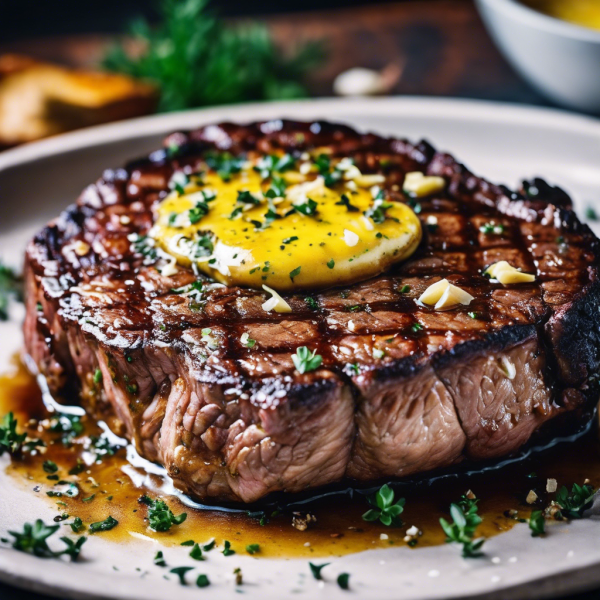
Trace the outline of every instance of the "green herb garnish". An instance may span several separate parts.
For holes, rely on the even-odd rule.
[[[223,555],[227,557],[232,555],[236,553],[235,552],[231,547],[231,543],[227,540],[225,540],[224,543],[224,548],[222,552]]]
[[[146,496],[143,496],[144,502],[148,507],[148,519],[150,528],[155,531],[160,532],[164,532],[169,531],[172,525],[178,525],[184,522],[187,517],[187,513],[183,513],[177,516],[176,517],[166,503],[162,500],[153,500]]]
[[[84,529],[84,525],[80,517],[75,517],[73,523],[69,524],[71,528],[74,533],[78,533],[82,530]]]
[[[259,544],[250,544],[246,546],[246,550],[249,554],[253,555],[257,554],[260,550],[260,548]]]
[[[532,533],[532,537],[542,536],[545,532],[545,519],[542,510],[537,510],[532,512],[529,521],[529,527]]]
[[[21,448],[26,438],[26,434],[18,434],[16,429],[17,421],[11,411],[3,419],[0,423],[0,457],[6,452],[12,455],[18,452]]]
[[[337,582],[339,587],[344,590],[348,590],[349,588],[349,579],[350,575],[347,573],[341,573],[337,578]]]
[[[200,574],[197,579],[196,582],[197,587],[203,588],[209,586],[210,582],[206,574]]]
[[[334,204],[345,206],[348,212],[359,212],[359,208],[351,204],[350,200],[346,194],[342,194],[340,200]]]
[[[181,567],[177,567],[170,570],[171,573],[175,574],[179,577],[179,581],[181,585],[187,585],[187,583],[185,579],[185,575],[190,571],[194,569],[194,567],[188,567],[185,566]]]
[[[307,197],[307,201],[304,203],[295,205],[293,210],[294,210],[306,216],[313,216],[316,214],[318,205],[317,202]]]
[[[331,563],[325,563],[320,565],[316,565],[310,562],[309,561],[309,566],[312,574],[315,579],[318,580],[322,580],[322,577],[321,573],[322,569],[329,565]]]
[[[202,553],[202,550],[198,544],[196,542],[190,552],[189,556],[193,559],[199,561],[205,560]]]
[[[171,111],[202,106],[211,106],[255,100],[273,100],[303,97],[307,94],[301,82],[306,74],[321,63],[325,53],[321,42],[309,42],[299,47],[294,54],[284,53],[275,43],[269,31],[264,25],[256,23],[233,26],[216,17],[207,0],[166,0],[161,3],[161,22],[156,26],[146,21],[136,21],[129,31],[142,49],[141,53],[133,55],[127,51],[125,44],[112,47],[103,60],[103,66],[109,70],[125,73],[138,79],[154,81],[160,89],[159,111]]]
[[[322,364],[322,356],[316,354],[316,351],[311,352],[308,348],[304,346],[297,349],[296,353],[292,356],[292,360],[296,369],[301,374],[315,370]]]
[[[42,520],[37,519],[33,525],[29,523],[24,524],[22,532],[9,531],[8,533],[14,538],[13,548],[20,551],[30,553],[38,557],[45,558],[55,558],[65,554],[70,556],[73,561],[76,561],[80,553],[82,545],[87,541],[85,537],[78,538],[75,542],[68,538],[62,536],[60,539],[67,547],[65,550],[57,552],[52,551],[49,547],[47,541],[60,527],[60,525],[46,526]]]
[[[392,525],[398,527],[402,525],[402,520],[397,517],[404,511],[405,499],[401,498],[394,504],[395,495],[393,490],[385,483],[373,497],[368,498],[369,503],[374,507],[362,515],[364,521],[375,521],[379,520],[382,524],[388,526]]]
[[[591,485],[585,484],[582,487],[577,484],[573,484],[570,494],[567,486],[562,486],[557,493],[556,498],[556,502],[560,505],[563,516],[573,519],[582,518],[585,510],[589,508],[592,504],[595,491]]]
[[[329,269],[333,269],[335,265],[335,263],[334,259],[331,259],[327,262],[327,266]]]
[[[89,529],[91,533],[95,533],[108,531],[113,529],[118,525],[118,521],[111,516],[109,516],[103,521],[90,524]]]
[[[163,552],[158,550],[154,558],[154,564],[157,566],[164,567],[168,566],[164,558]]]
[[[8,310],[9,298],[12,296],[20,300],[22,292],[20,280],[12,269],[4,265],[0,261],[0,320],[3,321],[8,319]]]
[[[449,543],[455,542],[463,545],[462,555],[466,558],[473,557],[477,557],[481,555],[480,549],[485,541],[485,538],[474,539],[475,532],[477,527],[482,521],[481,517],[477,513],[477,499],[468,499],[465,497],[457,504],[451,504],[449,512],[454,522],[450,523],[443,518],[440,518],[440,523],[447,536],[446,542]]]
[[[301,270],[301,266],[299,266],[291,271],[289,274],[290,278],[292,281],[293,283],[294,278],[298,276],[300,274]]]

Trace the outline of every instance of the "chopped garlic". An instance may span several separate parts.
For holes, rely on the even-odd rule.
[[[553,493],[557,491],[557,480],[552,478],[548,478],[547,480],[546,487],[546,491],[549,493]]]
[[[344,170],[344,180],[354,180],[358,177],[361,177],[362,175],[361,171],[353,164],[346,165],[342,168],[340,168],[340,163],[338,163],[337,168],[339,170]]]
[[[384,533],[381,533],[380,536],[380,540],[387,540],[389,539],[389,535]]]
[[[123,225],[127,225],[131,223],[131,218],[127,215],[121,215],[119,219],[120,223]]]
[[[362,218],[362,220],[366,229],[370,231],[371,231],[374,229],[374,225],[372,221],[367,217],[363,215]]]
[[[344,233],[343,238],[344,242],[350,247],[353,247],[357,245],[359,241],[359,237],[356,233],[351,231],[347,229],[344,229]]]
[[[422,173],[417,171],[418,172],[411,172],[406,174],[403,186],[403,190],[407,193],[414,196],[419,197],[427,196],[443,190],[446,186],[446,182],[442,177],[436,176],[427,176]]]
[[[450,283],[439,300],[434,306],[435,310],[441,310],[451,308],[459,304],[468,306],[474,298],[474,297],[460,288]]]
[[[351,180],[346,182],[345,185],[346,188],[352,191],[356,191],[357,189],[357,185],[355,181]]]
[[[175,257],[170,257],[167,265],[160,270],[161,275],[166,277],[170,277],[178,273],[178,270],[176,266],[177,262]]]
[[[372,354],[373,358],[378,359],[380,359],[384,357],[385,353],[383,350],[376,348],[374,348],[372,352]]]
[[[415,536],[419,534],[419,530],[416,526],[412,525],[406,532],[406,535],[411,536]]]
[[[516,368],[514,364],[506,357],[502,357],[499,362],[500,362],[500,369],[504,372],[508,379],[513,380],[516,375]]]
[[[428,287],[419,298],[419,302],[430,305],[436,304],[440,299],[443,294],[450,284],[447,279],[442,279]]]
[[[459,304],[468,305],[474,298],[469,294],[460,288],[452,284],[447,279],[443,279],[428,287],[419,298],[419,302],[424,304],[433,305],[436,310],[440,310],[453,307]]]
[[[426,219],[427,226],[428,225],[436,225],[438,224],[438,220],[436,216],[432,215],[429,215]]]
[[[273,296],[262,304],[262,308],[267,312],[273,310],[278,313],[288,313],[292,312],[292,310],[288,303],[274,290],[265,285],[261,286],[264,290]]]
[[[504,285],[520,283],[530,283],[535,281],[535,275],[524,273],[512,266],[506,261],[500,261],[493,264],[486,269],[484,273]]]
[[[537,494],[532,490],[530,490],[526,498],[526,502],[529,504],[534,504],[538,498]]]
[[[312,164],[308,162],[306,162],[301,164],[299,168],[299,172],[303,175],[306,175],[310,173],[312,169]]]
[[[360,187],[366,188],[376,185],[385,183],[385,176],[380,174],[363,174],[354,179],[355,183]]]

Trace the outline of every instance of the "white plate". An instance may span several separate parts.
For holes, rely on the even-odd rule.
[[[164,133],[220,120],[246,121],[267,118],[330,119],[385,134],[428,139],[437,147],[452,152],[476,173],[514,186],[520,178],[541,175],[573,193],[580,211],[586,206],[600,207],[600,121],[555,111],[488,103],[414,98],[343,101],[333,100],[235,106],[157,116],[80,131],[0,154],[0,256],[10,264],[21,265],[24,245],[33,232],[75,199],[82,188],[99,176],[104,168],[120,166],[124,161],[155,149]],[[95,538],[85,545],[85,561],[77,564],[37,559],[0,545],[0,579],[21,586],[67,597],[153,600],[239,597],[232,580],[232,568],[241,566],[245,582],[241,590],[247,597],[278,600],[300,597],[329,599],[355,597],[383,600],[505,596],[510,588],[521,598],[564,593],[600,582],[600,521],[593,519],[552,527],[552,533],[543,540],[532,538],[524,525],[487,541],[485,558],[465,561],[451,545],[413,550],[406,547],[373,550],[337,559],[324,571],[327,581],[322,587],[311,577],[306,560],[274,560],[237,556],[233,559],[216,555],[202,565],[213,583],[209,588],[181,587],[174,580],[164,581],[164,571],[151,565],[158,543],[131,538],[131,543],[117,545]],[[0,538],[7,530],[38,517],[49,521],[55,514],[45,501],[20,489],[1,472],[0,477]],[[8,369],[8,359],[22,344],[18,322],[23,308],[14,306],[12,322],[0,324],[0,371]],[[164,551],[171,564],[189,564],[184,547]],[[351,572],[351,593],[340,590],[334,582],[338,572]]]

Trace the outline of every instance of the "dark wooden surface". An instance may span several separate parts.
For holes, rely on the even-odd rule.
[[[472,0],[404,0],[406,1],[341,9],[277,15],[263,18],[283,47],[293,46],[301,40],[324,39],[329,49],[329,60],[311,79],[309,84],[312,95],[332,96],[332,82],[336,75],[349,68],[359,66],[380,69],[392,63],[401,67],[402,75],[391,93],[453,96],[538,104],[545,104],[544,100],[513,72],[495,48],[483,27]],[[43,59],[79,66],[95,66],[112,37],[98,34],[75,35],[0,43],[0,52],[23,52]]]
[[[487,99],[543,105],[547,103],[512,71],[494,47],[484,29],[471,0],[410,0],[403,2],[371,5],[355,8],[271,16],[264,19],[282,45],[289,47],[304,39],[325,39],[329,49],[329,61],[310,81],[310,92],[318,97],[332,95],[332,83],[335,76],[346,69],[357,66],[380,69],[392,63],[402,67],[402,74],[392,94],[437,95]],[[78,35],[0,43],[0,52],[21,52],[44,59],[76,66],[94,66],[112,38],[106,35]],[[0,584],[0,600],[46,600],[42,596]],[[574,600],[591,600],[600,598],[600,590],[568,597]]]

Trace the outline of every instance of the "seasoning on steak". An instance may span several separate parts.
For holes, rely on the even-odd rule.
[[[348,478],[358,483],[406,476],[459,463],[503,456],[517,451],[546,423],[570,412],[580,418],[597,401],[600,354],[599,241],[576,217],[567,194],[536,179],[515,193],[480,179],[448,155],[434,151],[430,145],[357,133],[345,125],[273,121],[242,126],[227,123],[169,136],[163,149],[122,169],[107,172],[29,243],[26,262],[27,289],[26,348],[56,393],[80,395],[84,408],[133,442],[143,456],[164,465],[180,489],[202,500],[253,502],[274,491],[296,492]],[[202,290],[191,288],[197,278],[184,268],[170,278],[157,271],[153,249],[143,241],[153,222],[153,208],[166,194],[170,175],[185,165],[196,165],[206,150],[228,151],[234,154],[286,151],[297,155],[316,147],[328,147],[334,157],[352,157],[363,173],[385,173],[390,194],[406,202],[400,188],[406,172],[418,171],[446,178],[446,190],[418,202],[425,236],[416,254],[386,274],[348,288],[284,296],[294,312],[285,315],[262,310],[266,295],[256,290],[212,285],[205,281]],[[442,277],[474,296],[472,304],[441,313],[415,302],[422,292]],[[536,277],[535,283],[504,286],[482,275],[484,268],[502,259]],[[324,357],[320,369],[300,375],[290,356],[303,345]],[[501,235],[488,231],[491,220],[505,228]],[[240,340],[245,332],[257,343],[250,349]],[[431,214],[437,218],[436,226],[427,226]],[[210,344],[202,329],[211,328]]]

